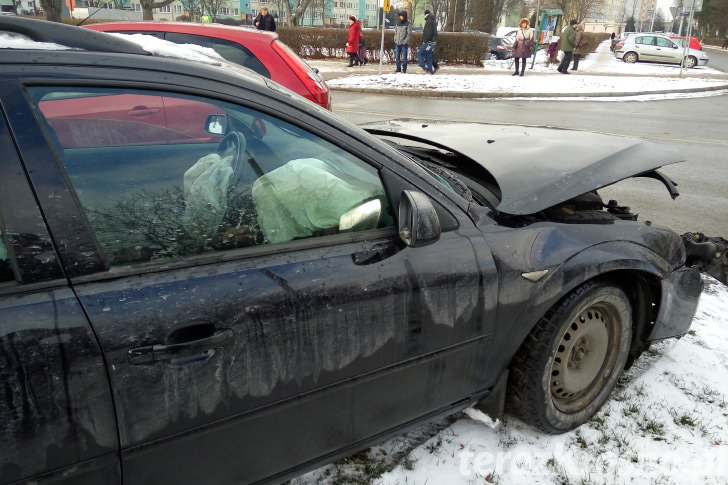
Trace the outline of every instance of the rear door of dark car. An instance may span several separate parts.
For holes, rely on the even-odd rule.
[[[52,167],[55,161],[43,138],[38,137],[20,92],[13,83],[0,83],[0,390],[0,483],[42,480],[69,483],[120,483],[121,475],[116,428],[111,393],[101,350],[82,308],[67,281],[56,253],[54,241],[47,230],[16,148],[16,142],[31,149],[25,156]],[[53,168],[35,171],[36,182],[46,189],[56,186]],[[64,194],[46,190],[61,200]],[[9,129],[5,119],[11,119],[13,134]]]
[[[275,115],[197,95],[145,89],[95,86],[88,95],[127,93],[208,104],[214,120],[237,131],[242,150],[216,143],[65,147],[55,139],[59,161],[69,184],[67,198],[78,203],[74,219],[58,217],[53,193],[38,193],[60,245],[62,261],[103,348],[114,394],[125,481],[132,483],[241,483],[261,479],[306,465],[315,458],[332,457],[351,445],[447,409],[483,391],[490,378],[484,367],[492,326],[493,301],[483,287],[495,270],[482,238],[462,212],[438,204],[445,230],[437,243],[416,250],[405,247],[394,230],[395,200],[391,191],[413,186],[390,170],[358,156],[355,147],[341,147],[336,138],[304,123],[305,114]],[[370,201],[380,205],[382,214],[376,224],[340,231],[340,216]],[[66,91],[83,92],[82,86],[29,86],[43,123],[42,100]]]

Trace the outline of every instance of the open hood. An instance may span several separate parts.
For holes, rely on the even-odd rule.
[[[389,138],[400,138],[442,149],[470,158],[493,176],[502,192],[502,198],[496,210],[503,213],[518,215],[533,214],[591,191],[610,185],[627,178],[637,176],[655,178],[663,182],[674,199],[678,194],[673,181],[655,170],[660,167],[685,160],[677,151],[659,144],[635,138],[571,130],[541,127],[471,123],[455,123],[407,120],[393,120],[362,125],[369,133]]]

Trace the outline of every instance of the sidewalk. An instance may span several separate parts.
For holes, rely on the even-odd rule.
[[[628,64],[616,59],[609,49],[609,42],[605,41],[593,52],[580,61],[579,70],[568,75],[564,75],[556,71],[556,65],[545,66],[545,54],[540,50],[532,68],[530,59],[524,76],[511,76],[512,72],[507,66],[507,61],[484,60],[484,66],[449,66],[443,63],[441,69],[434,75],[413,74],[419,71],[417,64],[410,63],[408,67],[412,74],[393,73],[393,64],[385,64],[380,67],[378,63],[349,68],[345,60],[308,61],[311,66],[317,68],[332,90],[371,93],[383,93],[416,96],[472,98],[548,98],[560,97],[579,98],[624,97],[672,94],[683,95],[720,94],[724,91],[728,92],[728,74],[713,69],[708,66],[682,70],[682,77],[678,65],[643,63]]]

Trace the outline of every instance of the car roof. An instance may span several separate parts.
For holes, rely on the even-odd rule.
[[[244,36],[246,41],[258,41],[262,43],[269,44],[280,37],[275,32],[263,31],[250,28],[217,24],[208,24],[185,22],[149,21],[120,21],[118,22],[101,22],[82,26],[88,29],[101,30],[107,31],[110,30],[132,30],[137,31],[141,30],[152,31],[184,33],[199,34],[208,34],[219,37],[228,38],[240,36]]]
[[[137,44],[130,41],[84,29],[78,29],[74,27],[59,23],[14,16],[2,16],[0,20],[0,32],[5,32],[19,34],[36,43],[43,43],[54,44],[71,48],[99,52],[111,52],[141,55],[152,55]]]
[[[64,76],[73,77],[72,71],[85,70],[89,79],[111,79],[120,80],[126,78],[133,80],[137,77],[148,80],[156,78],[168,84],[168,74],[200,78],[209,83],[221,82],[233,86],[240,87],[274,96],[289,94],[294,98],[292,92],[252,71],[219,58],[209,58],[204,62],[189,62],[189,58],[173,51],[181,46],[169,42],[171,57],[147,51],[138,43],[120,36],[47,21],[8,16],[0,19],[0,34],[22,35],[28,40],[17,48],[1,48],[4,63],[0,64],[0,77],[41,76],[53,66],[66,65],[66,69],[54,72],[53,76],[57,79]],[[112,73],[98,67],[121,68]],[[28,50],[34,51],[33,58],[27,55]],[[146,76],[136,76],[142,70],[146,72]],[[58,51],[58,46],[66,48]]]

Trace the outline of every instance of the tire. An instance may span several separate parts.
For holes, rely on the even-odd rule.
[[[566,296],[539,321],[524,342],[511,363],[508,387],[508,410],[528,424],[548,434],[558,434],[574,429],[589,420],[607,400],[625,366],[628,357],[632,333],[631,304],[623,290],[606,282],[586,282]]]
[[[694,68],[697,64],[697,59],[693,56],[689,56],[685,58],[683,66],[685,68]]]
[[[623,55],[623,62],[628,63],[634,63],[638,61],[638,57],[637,53],[633,52],[628,52]]]
[[[489,60],[500,60],[500,59],[497,53],[493,52],[491,52],[489,58]]]

